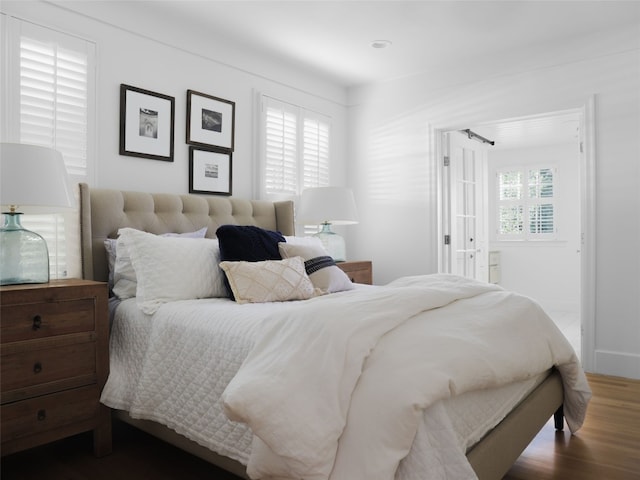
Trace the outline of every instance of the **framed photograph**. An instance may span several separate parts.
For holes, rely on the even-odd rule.
[[[174,156],[174,133],[175,99],[172,97],[127,85],[121,83],[120,90],[120,155],[132,156],[173,162]]]
[[[216,147],[230,151],[234,149],[235,102],[190,90],[187,90],[187,110],[186,143],[192,145],[204,147]]]
[[[229,196],[232,194],[232,152],[221,149],[203,149],[189,146],[189,193],[226,195]]]

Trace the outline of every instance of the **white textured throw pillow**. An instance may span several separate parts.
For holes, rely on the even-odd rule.
[[[334,263],[322,246],[318,239],[318,245],[314,245],[294,244],[281,242],[278,244],[280,253],[283,258],[288,258],[298,256],[302,257],[305,261],[306,270],[310,279],[314,286],[325,294],[354,289],[355,287],[347,275]]]
[[[110,281],[112,280],[112,289],[114,294],[121,299],[131,298],[136,296],[137,284],[137,280],[135,271],[131,262],[129,249],[125,239],[120,236],[116,239],[106,239],[104,243],[107,251],[108,257],[110,276]],[[177,233],[171,233],[161,234],[162,237],[197,238],[204,238],[207,231],[207,226],[196,231],[179,234]],[[117,232],[120,235],[122,229]],[[130,228],[126,230],[135,230]]]
[[[120,236],[128,246],[131,260],[137,279],[137,302],[142,311],[147,314],[153,314],[164,303],[177,300],[218,297],[226,297],[227,293],[223,283],[224,275],[218,266],[220,258],[218,243],[215,239],[163,237],[132,229],[120,229]]]
[[[303,258],[298,257],[288,259],[253,262],[239,261],[235,262],[229,261],[220,262],[220,267],[224,270],[237,303],[258,303],[308,299],[315,295],[314,287],[305,271]]]

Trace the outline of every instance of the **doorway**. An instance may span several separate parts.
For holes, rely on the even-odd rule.
[[[439,251],[440,271],[465,274],[459,267],[462,249],[450,236],[470,223],[474,226],[484,224],[487,232],[485,247],[466,251],[467,259],[472,254],[481,257],[486,270],[479,275],[477,269],[473,277],[501,284],[505,288],[537,299],[569,340],[587,368],[592,354],[593,322],[593,306],[585,292],[593,291],[594,281],[592,277],[593,247],[588,241],[593,236],[593,191],[590,187],[593,182],[593,140],[589,138],[588,126],[594,122],[588,105],[581,109],[549,113],[528,117],[461,126],[460,130],[469,129],[483,139],[495,142],[494,146],[475,147],[486,151],[486,158],[475,166],[484,171],[485,180],[482,186],[474,188],[484,191],[484,199],[476,195],[475,207],[483,209],[470,216],[464,209],[469,204],[459,192],[460,170],[464,178],[464,165],[445,166],[447,161],[442,160],[440,213],[443,244]],[[499,194],[498,165],[536,165],[536,159],[549,163],[560,163],[554,171],[557,181],[558,194],[571,195],[570,202],[565,198],[556,208],[555,236],[549,236],[545,241],[521,238],[508,240],[497,234],[499,225],[497,205]],[[449,156],[448,162],[461,161],[450,151],[454,130],[438,130],[442,157]],[[482,235],[474,235],[473,239],[481,240]],[[569,160],[567,152],[575,153]],[[486,160],[486,168],[481,164]]]

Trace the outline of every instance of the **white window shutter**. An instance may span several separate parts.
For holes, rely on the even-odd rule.
[[[11,17],[8,42],[9,57],[14,63],[4,62],[8,67],[9,73],[3,89],[8,89],[3,94],[4,98],[11,98],[13,102],[12,114],[5,120],[11,124],[7,141],[51,147],[59,151],[63,157],[73,184],[88,180],[89,144],[91,140],[89,129],[91,114],[94,110],[94,83],[95,45],[91,42]],[[72,213],[49,215],[23,215],[22,222],[24,226],[42,235],[48,244],[51,279],[81,275],[78,210]]]
[[[262,120],[261,182],[260,197],[269,199],[284,198],[295,199],[305,188],[330,185],[330,117],[303,108],[262,94],[261,98]]]
[[[497,240],[556,240],[556,233],[557,214],[556,207],[556,186],[555,169],[547,167],[542,168],[536,167],[508,169],[498,172],[497,192],[498,206],[497,212],[498,218]]]
[[[533,236],[550,236],[556,233],[555,220],[555,198],[554,185],[555,173],[554,169],[548,168],[532,168],[528,170],[529,212],[529,234]]]
[[[264,190],[267,195],[297,195],[297,160],[298,156],[297,127],[297,113],[295,108],[285,103],[265,96],[265,116],[264,175],[263,179],[264,185]]]
[[[56,148],[62,154],[69,174],[83,177],[87,176],[87,137],[89,89],[89,61],[93,59],[89,52],[94,46],[88,42],[32,25],[23,25],[20,36],[20,142]],[[72,48],[64,47],[71,44]]]
[[[303,131],[303,175],[302,188],[308,188],[329,185],[329,163],[330,155],[329,134],[330,124],[328,120],[317,114],[305,112]]]

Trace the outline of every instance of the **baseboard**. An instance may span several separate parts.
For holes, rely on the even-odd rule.
[[[595,350],[595,373],[603,374],[640,380],[640,354],[635,354],[622,352],[615,352],[603,350]]]

